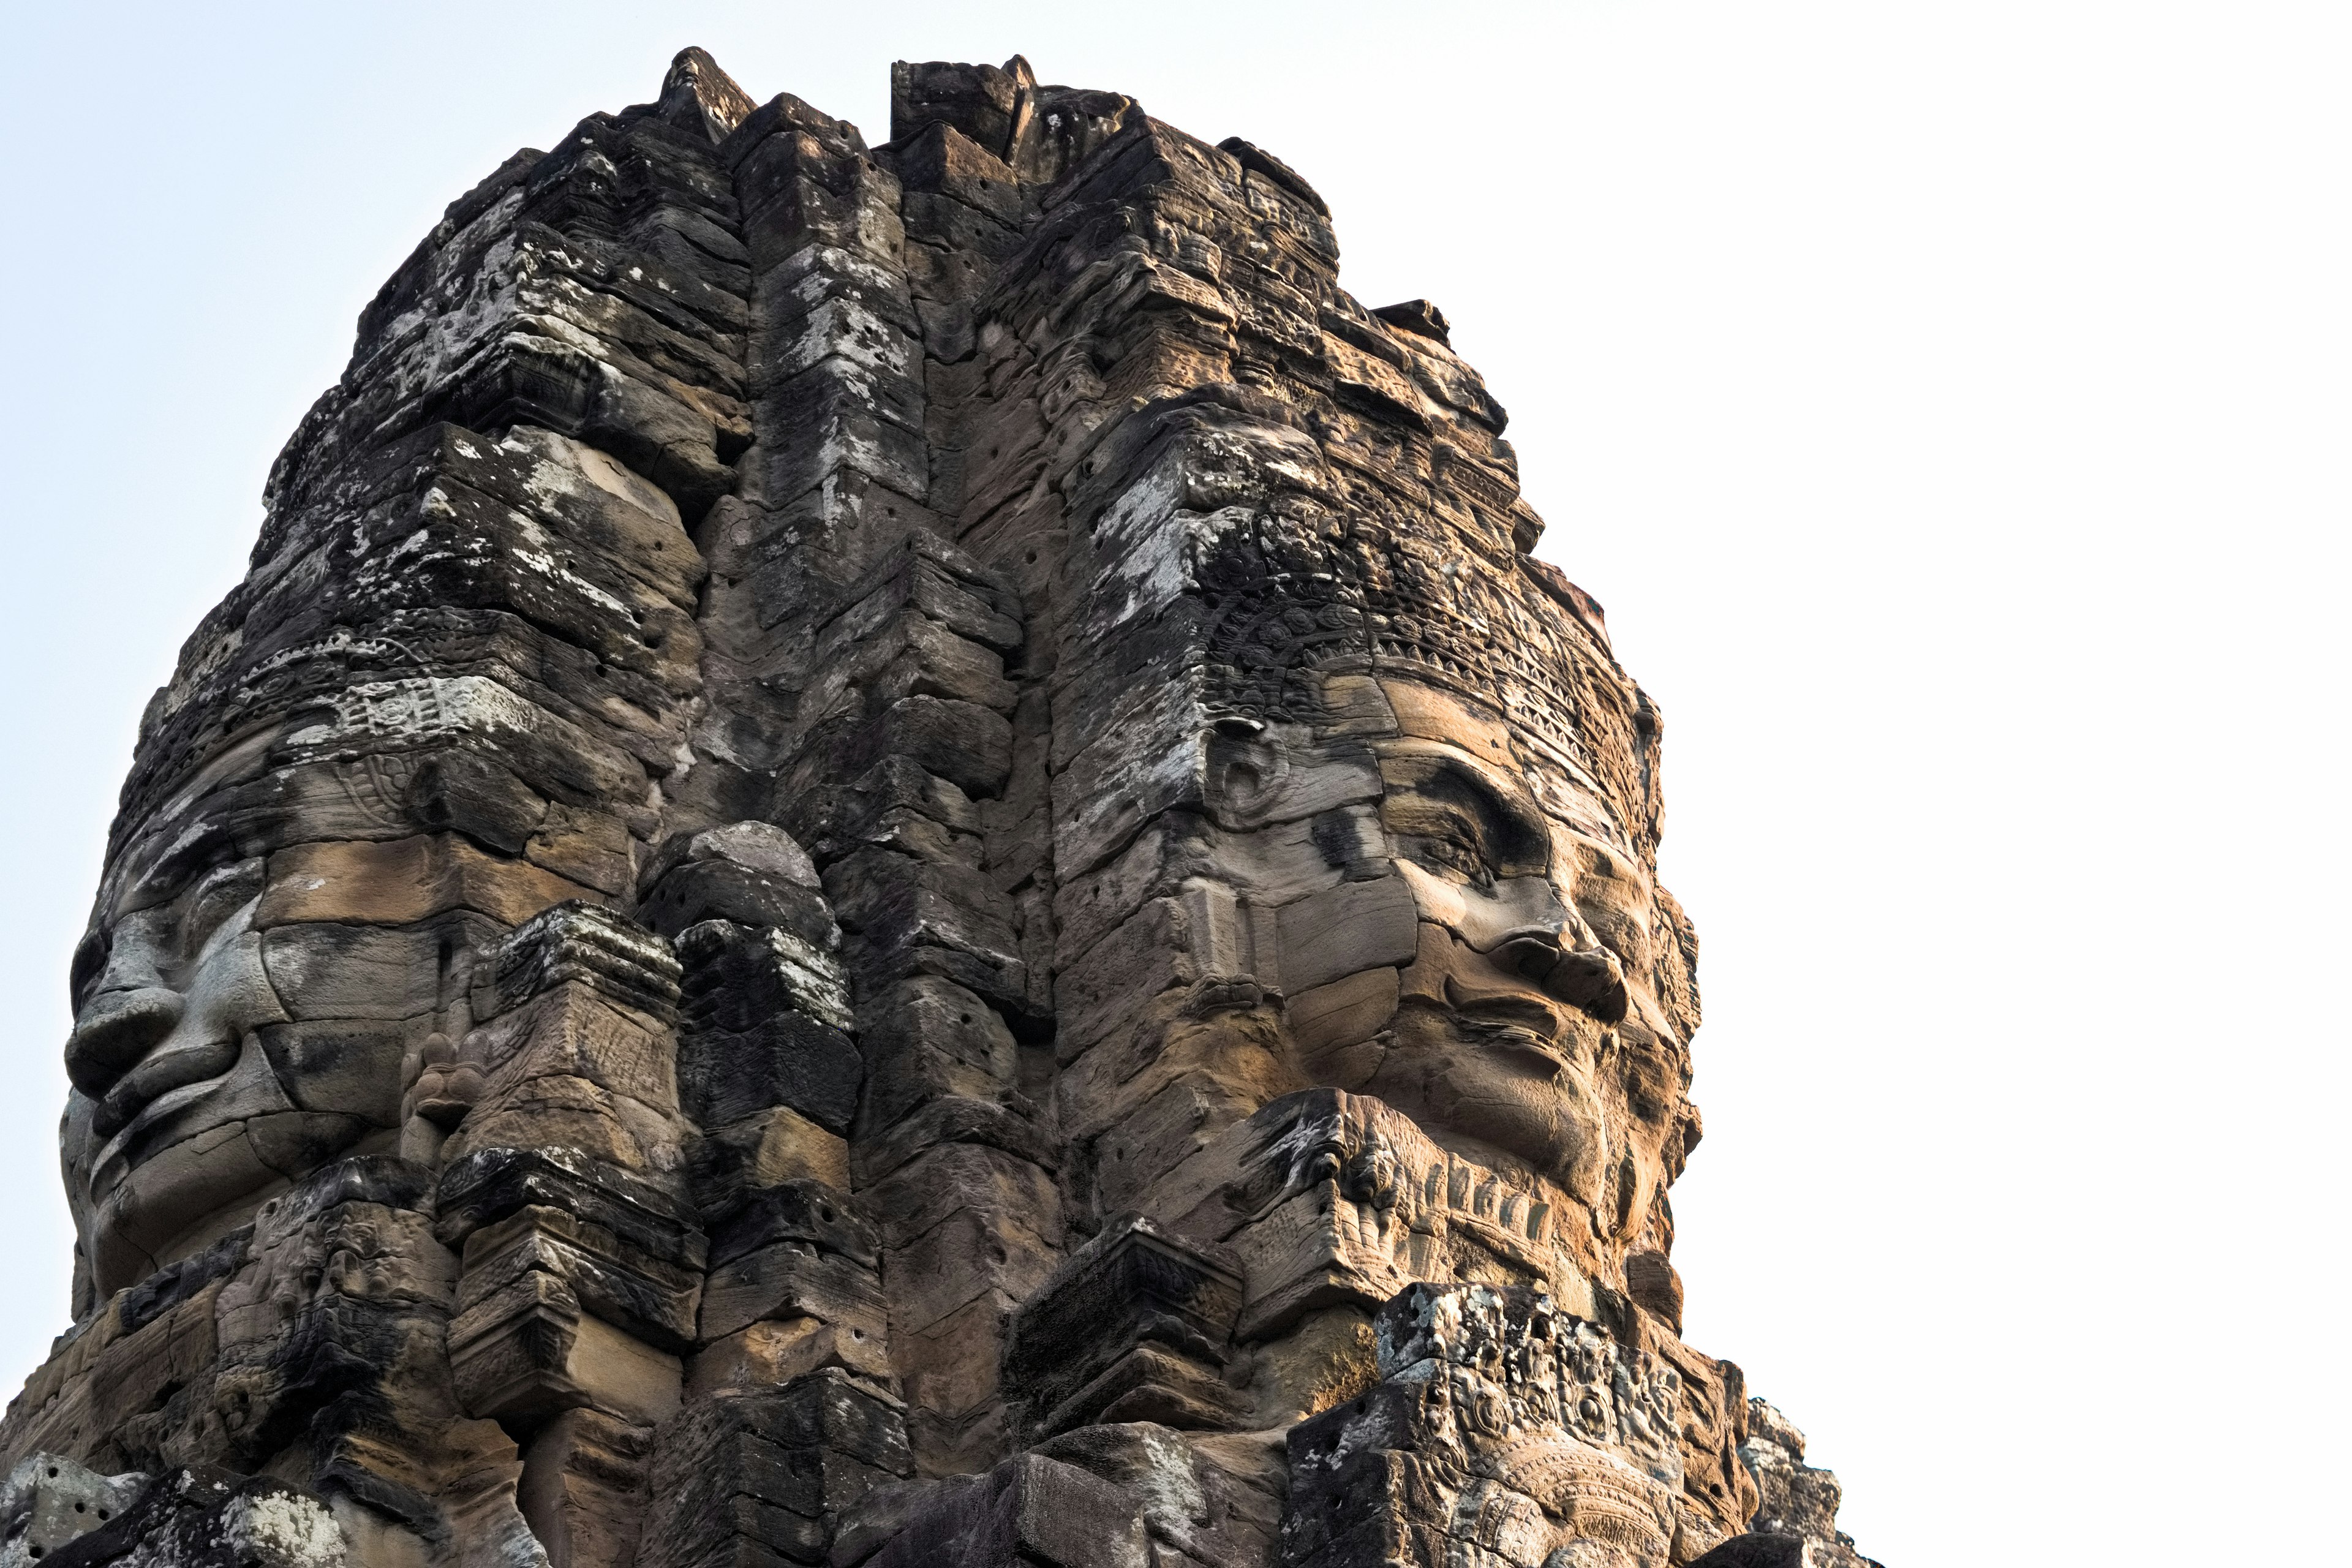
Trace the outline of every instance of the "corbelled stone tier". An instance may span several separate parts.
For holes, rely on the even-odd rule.
[[[1612,656],[1600,606],[1541,561],[1499,408],[1426,300],[1368,310],[1341,289],[1331,216],[1307,179],[1257,146],[1192,139],[1118,94],[1040,85],[1026,66],[898,65],[887,144],[787,95],[760,106],[690,48],[651,103],[593,117],[462,195],[362,314],[351,363],[277,461],[248,577],[199,626],[145,715],[74,987],[64,1166],[79,1235],[73,1324],[0,1424],[8,1563],[609,1568],[777,1564],[1558,1568],[1859,1563],[1834,1527],[1835,1483],[1732,1365],[1684,1344],[1667,1190],[1694,1145],[1695,936],[1657,880],[1659,715]]]

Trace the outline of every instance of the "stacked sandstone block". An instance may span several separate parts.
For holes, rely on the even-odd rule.
[[[0,1424],[15,1517],[53,1560],[383,1564],[1222,1564],[1840,1563],[1833,1486],[1736,1368],[1682,1343],[1667,1187],[1693,1147],[1694,938],[1655,875],[1657,715],[1612,656],[1598,605],[1540,562],[1501,413],[1424,300],[1369,310],[1340,288],[1331,216],[1307,182],[1261,148],[1191,138],[1118,95],[1038,84],[1027,66],[898,65],[887,144],[787,95],[757,107],[698,49],[683,53],[655,102],[589,120],[463,195],[362,315],[352,363],[279,458],[249,576],[198,629],[145,719],[76,985],[65,1164],[81,1239],[74,1325]],[[1538,1155],[1402,1092],[1370,1067],[1405,1019],[1451,1016],[1497,954],[1561,1026],[1528,1101],[1576,1131]],[[1488,940],[1412,858],[1438,815],[1485,812],[1502,882],[1567,889],[1540,933]]]

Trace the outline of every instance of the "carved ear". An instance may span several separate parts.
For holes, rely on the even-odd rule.
[[[1212,721],[1205,742],[1205,804],[1218,825],[1234,830],[1260,826],[1284,792],[1291,766],[1287,752],[1280,739],[1259,721],[1230,716]]]

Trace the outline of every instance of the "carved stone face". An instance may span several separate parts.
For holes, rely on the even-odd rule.
[[[388,1142],[399,1121],[405,1049],[436,1023],[436,947],[446,967],[455,932],[436,935],[436,922],[379,928],[287,919],[319,877],[301,856],[232,859],[184,878],[168,896],[114,918],[86,942],[77,967],[77,1018],[65,1055],[75,1087],[64,1121],[63,1152],[69,1192],[81,1223],[94,1285],[102,1295],[208,1243],[274,1189],[380,1134]]]
[[[1650,979],[1656,895],[1633,858],[1590,830],[1608,819],[1591,790],[1519,741],[1500,716],[1426,681],[1349,675],[1325,678],[1325,706],[1339,721],[1307,736],[1299,726],[1237,741],[1212,742],[1212,774],[1226,801],[1250,790],[1317,805],[1340,797],[1307,825],[1326,884],[1296,898],[1298,871],[1274,868],[1297,834],[1265,828],[1232,842],[1231,855],[1261,862],[1235,878],[1245,887],[1291,881],[1256,950],[1278,974],[1296,1066],[1309,1081],[1377,1097],[1413,1118],[1442,1141],[1472,1155],[1502,1153],[1559,1184],[1585,1205],[1604,1234],[1636,1226],[1664,1177],[1663,1146],[1680,1092],[1658,1049],[1666,1026]]]
[[[1416,956],[1401,976],[1399,1010],[1362,1089],[1440,1128],[1500,1146],[1591,1200],[1606,1141],[1594,1080],[1607,1030],[1625,1012],[1622,969],[1575,913],[1573,866],[1552,826],[1512,778],[1464,746],[1434,740],[1403,740],[1377,746],[1384,788],[1380,811],[1396,868],[1412,890],[1420,928]]]

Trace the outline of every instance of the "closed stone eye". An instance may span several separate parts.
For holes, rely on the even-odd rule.
[[[1408,841],[1406,851],[1410,857],[1432,869],[1452,873],[1481,888],[1491,887],[1495,879],[1495,871],[1482,849],[1458,838],[1442,837],[1418,837]]]

